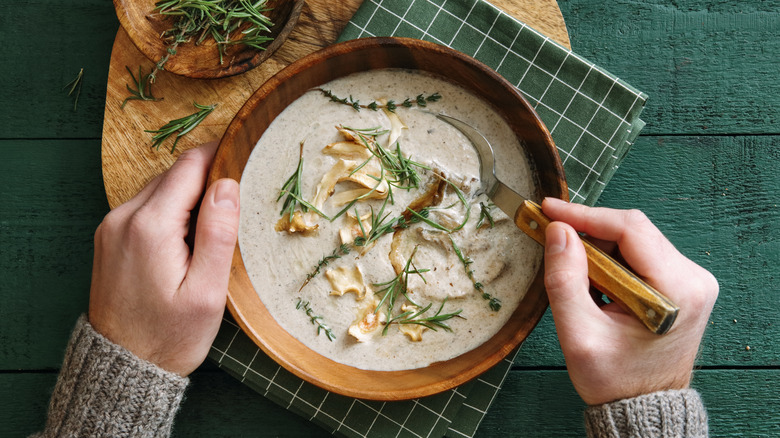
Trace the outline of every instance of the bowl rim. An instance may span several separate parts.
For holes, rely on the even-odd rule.
[[[493,367],[519,346],[541,319],[548,305],[543,279],[543,262],[539,267],[526,295],[503,328],[492,338],[481,346],[447,361],[437,362],[423,368],[395,371],[365,370],[338,363],[309,349],[279,326],[263,304],[249,279],[237,241],[234,253],[227,303],[227,307],[242,330],[268,355],[278,364],[300,378],[326,390],[354,398],[388,401],[411,399],[435,394],[458,386],[471,380]],[[243,130],[244,124],[255,111],[264,111],[262,102],[275,92],[278,87],[314,65],[348,54],[370,50],[412,49],[433,52],[453,57],[486,75],[508,90],[529,115],[541,137],[552,164],[551,172],[557,183],[548,194],[568,201],[568,191],[561,161],[549,132],[533,108],[514,86],[487,66],[469,56],[444,46],[416,39],[392,37],[374,37],[347,41],[324,48],[296,61],[277,73],[256,90],[232,120],[221,140],[208,179],[208,185],[220,178],[227,177],[240,181],[246,160],[241,163],[232,162],[235,144],[247,135]],[[482,347],[500,336],[500,347],[486,352]],[[342,376],[326,375],[320,368],[332,368]],[[260,304],[259,308],[248,308],[244,304],[247,299]],[[447,366],[457,360],[470,362],[469,366]],[[270,319],[262,323],[273,327],[258,327],[257,319]],[[304,89],[300,94],[288,97],[290,103],[309,89]],[[260,136],[257,136],[246,153],[250,153]],[[407,385],[404,379],[413,378],[416,383]],[[246,295],[248,286],[256,300]],[[502,333],[510,324],[513,329],[510,333]],[[341,75],[323,79],[320,84],[329,81]],[[530,304],[528,309],[521,310],[523,303]],[[288,350],[288,343],[292,343],[294,352]],[[311,364],[317,364],[320,369],[312,369]],[[271,117],[269,124],[283,109]],[[346,380],[343,374],[350,375]]]
[[[248,71],[259,65],[272,56],[284,43],[296,25],[306,0],[279,0],[293,2],[283,26],[279,27],[278,32],[272,41],[262,50],[240,45],[237,54],[251,54],[251,56],[242,56],[240,61],[227,63],[223,65],[206,66],[198,65],[197,56],[204,47],[216,49],[212,43],[208,42],[200,46],[189,44],[183,45],[176,49],[181,53],[170,58],[163,70],[182,76],[198,79],[217,79],[237,75]],[[156,32],[154,26],[149,20],[143,19],[135,9],[140,2],[133,0],[113,0],[116,13],[122,27],[126,32],[137,49],[155,65],[166,53],[167,47]]]

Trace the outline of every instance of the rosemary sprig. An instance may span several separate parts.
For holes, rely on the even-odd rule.
[[[179,44],[193,42],[197,45],[210,36],[216,43],[222,65],[226,47],[237,44],[242,44],[260,50],[265,50],[265,44],[274,38],[267,36],[273,24],[264,13],[269,11],[266,0],[163,0],[156,3],[155,11],[161,15],[176,18],[173,27],[164,32],[162,37],[168,44],[166,56],[159,60],[154,69],[150,74],[150,81],[154,82],[158,70],[162,70],[171,56],[175,55]]]
[[[328,326],[322,321],[322,317],[315,315],[313,310],[310,306],[310,301],[303,301],[300,297],[296,305],[296,309],[303,310],[309,318],[312,324],[316,325],[317,329],[317,336],[322,332],[324,332],[328,339],[331,343],[336,337],[329,326]]]
[[[301,194],[302,188],[303,154],[304,141],[300,141],[300,145],[299,160],[296,169],[283,185],[277,198],[277,203],[286,194],[287,196],[284,201],[280,215],[284,216],[286,211],[291,222],[292,220],[293,214],[297,205],[299,204],[298,199],[303,199]],[[300,203],[300,208],[302,212],[306,212],[308,208],[306,204]]]
[[[435,331],[440,328],[452,333],[452,328],[444,322],[456,317],[461,317],[462,309],[459,309],[453,312],[445,314],[441,313],[447,300],[445,298],[434,315],[425,317],[420,317],[432,307],[432,303],[417,311],[410,310],[396,316],[388,321],[385,326],[382,334],[386,334],[390,324],[412,324],[421,325]]]
[[[412,108],[413,106],[426,107],[428,103],[440,100],[442,96],[437,92],[430,95],[420,94],[413,98],[407,98],[400,103],[396,103],[393,99],[384,104],[373,101],[368,104],[360,104],[359,100],[354,99],[351,94],[348,98],[336,96],[331,90],[319,88],[314,89],[319,91],[333,102],[349,106],[358,111],[362,109],[368,109],[374,111],[381,109],[386,109],[391,112],[395,112],[398,107]]]
[[[482,226],[485,220],[487,220],[491,229],[495,226],[495,222],[493,217],[491,211],[495,206],[491,201],[486,205],[482,202],[480,202],[480,215],[476,227],[478,230]]]
[[[74,79],[67,83],[62,89],[69,89],[68,96],[73,96],[75,91],[73,111],[77,111],[77,106],[81,91],[83,82],[84,69],[82,67],[79,72]]]
[[[126,97],[122,103],[120,108],[124,108],[127,102],[131,100],[158,101],[163,99],[161,98],[155,98],[152,94],[152,90],[151,88],[152,84],[150,80],[151,73],[144,75],[140,65],[138,69],[138,79],[133,73],[126,65],[126,68],[131,77],[136,88],[134,89],[127,83],[126,87],[131,96]]]
[[[175,139],[170,151],[172,155],[180,138],[192,130],[216,108],[216,104],[206,106],[193,102],[193,104],[199,111],[184,117],[170,121],[157,130],[146,130],[145,132],[156,134],[152,138],[153,141],[152,148],[159,150],[161,144],[175,134]]]
[[[429,167],[405,157],[401,150],[399,142],[396,146],[395,154],[380,146],[376,138],[380,135],[387,133],[389,131],[378,128],[357,129],[345,126],[340,126],[340,128],[351,133],[356,138],[379,160],[381,168],[391,176],[387,180],[389,184],[399,188],[408,190],[419,187],[420,179],[416,169],[430,170]],[[356,171],[368,162],[364,162],[354,171]]]
[[[424,283],[426,280],[422,274],[429,271],[429,269],[418,269],[414,264],[413,260],[417,250],[417,246],[415,246],[404,267],[393,279],[383,283],[374,283],[373,286],[378,287],[377,293],[384,295],[375,309],[377,313],[381,307],[386,304],[387,308],[387,318],[389,322],[393,319],[392,312],[396,301],[399,295],[403,295],[410,304],[420,307],[407,295],[408,275],[418,275]]]
[[[481,293],[483,299],[487,300],[490,308],[494,311],[499,311],[503,303],[497,298],[493,297],[488,293],[484,291],[484,287],[482,283],[478,282],[474,279],[474,271],[469,267],[473,263],[472,259],[464,255],[456,243],[452,236],[449,236],[451,241],[452,246],[455,253],[461,262],[468,277],[473,283],[474,289]]]

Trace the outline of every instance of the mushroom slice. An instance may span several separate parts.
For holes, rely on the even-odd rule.
[[[339,182],[344,181],[349,181],[354,182],[377,193],[377,197],[383,198],[387,196],[389,190],[389,186],[386,180],[379,178],[382,172],[377,159],[373,158],[356,171],[355,170],[360,164],[352,162],[352,166],[347,173],[338,180]]]
[[[376,164],[374,159],[363,166],[358,170],[354,171],[361,163],[353,161],[341,159],[324,175],[316,188],[315,195],[312,201],[312,205],[320,211],[324,203],[331,196],[335,190],[335,186],[340,182],[347,181],[353,182],[363,186],[367,190],[350,199],[347,202],[372,191],[374,193],[366,198],[385,198],[389,192],[389,186],[386,180],[379,180],[377,175],[381,173]],[[337,198],[338,204],[343,204],[345,198],[356,193],[346,195],[341,195]]]
[[[382,109],[386,115],[391,123],[391,128],[388,139],[388,149],[392,148],[392,147],[400,137],[403,129],[408,129],[408,127],[400,118],[395,112],[389,111],[386,107]]]
[[[387,195],[387,190],[380,192],[379,190],[375,190],[371,188],[358,188],[356,189],[346,190],[336,193],[330,198],[332,203],[336,206],[341,206],[359,198],[367,200],[370,199],[384,199]]]
[[[364,214],[358,219],[356,215],[352,212],[348,210],[347,215],[348,225],[339,230],[339,234],[342,244],[346,244],[354,242],[354,239],[359,236],[363,236],[363,232],[370,233],[371,229],[372,229],[370,220],[371,218],[371,213]]]
[[[351,168],[351,163],[340,159],[329,171],[325,173],[316,188],[315,195],[312,201],[312,205],[319,210],[321,210],[324,203],[333,192],[337,183],[342,176],[349,173]]]
[[[341,141],[326,145],[323,149],[322,152],[327,155],[335,156],[363,161],[371,157],[372,155],[371,151],[364,145],[353,141]]]
[[[407,336],[412,342],[418,342],[422,341],[422,335],[425,330],[427,330],[427,327],[420,324],[408,323],[406,324],[399,324],[399,331],[403,334]],[[416,306],[408,304],[404,304],[401,308],[402,312],[409,312],[416,313],[420,309]]]
[[[289,214],[286,214],[279,219],[274,227],[275,231],[280,232],[285,231],[290,234],[296,233],[300,233],[305,236],[311,235],[317,232],[318,228],[318,224],[311,225],[307,224],[303,216],[300,211],[294,211],[291,221]]]
[[[350,326],[347,333],[352,336],[359,342],[370,342],[376,334],[381,333],[383,327],[386,321],[386,316],[384,313],[375,311],[378,304],[377,298],[372,294],[370,299],[364,300],[365,305],[361,306],[358,310],[358,314],[356,319]]]
[[[361,300],[365,297],[366,291],[366,287],[364,283],[362,273],[357,265],[350,267],[341,266],[333,269],[329,269],[324,272],[333,289],[330,293],[332,295],[342,296],[346,293],[350,292],[355,293],[357,300]]]

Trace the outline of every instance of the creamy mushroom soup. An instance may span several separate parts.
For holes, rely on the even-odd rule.
[[[363,369],[392,371],[417,368],[453,358],[478,346],[499,331],[517,307],[540,264],[542,250],[479,192],[479,161],[472,144],[457,130],[434,116],[441,112],[470,123],[486,136],[495,149],[498,177],[529,198],[538,197],[530,164],[516,136],[489,104],[448,82],[421,72],[390,69],[356,74],[341,78],[305,93],[276,118],[258,142],[244,170],[241,182],[240,250],[253,287],[278,323],[309,348],[335,361]]]

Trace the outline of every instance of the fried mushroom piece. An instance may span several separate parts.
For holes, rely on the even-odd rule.
[[[380,302],[369,290],[369,296],[361,302],[362,304],[358,309],[357,317],[348,329],[348,334],[352,336],[358,342],[371,342],[376,335],[382,332],[386,319],[386,314],[376,311],[376,307]]]
[[[332,288],[330,295],[342,296],[346,293],[351,292],[355,294],[357,300],[361,300],[365,297],[366,291],[362,273],[357,265],[349,267],[342,266],[332,269],[325,270],[325,276],[330,283]]]
[[[311,225],[306,223],[306,221],[300,211],[295,211],[292,216],[292,220],[290,220],[289,214],[286,214],[279,219],[274,227],[275,231],[280,232],[284,231],[290,234],[296,233],[300,233],[305,236],[311,235],[317,232],[319,225],[315,224]]]
[[[414,342],[418,342],[422,341],[423,332],[429,328],[423,325],[419,324],[408,323],[410,324],[399,324],[399,331],[408,337],[410,341]],[[408,304],[404,304],[401,308],[402,312],[410,312],[415,313],[420,310],[417,306],[412,305]]]

